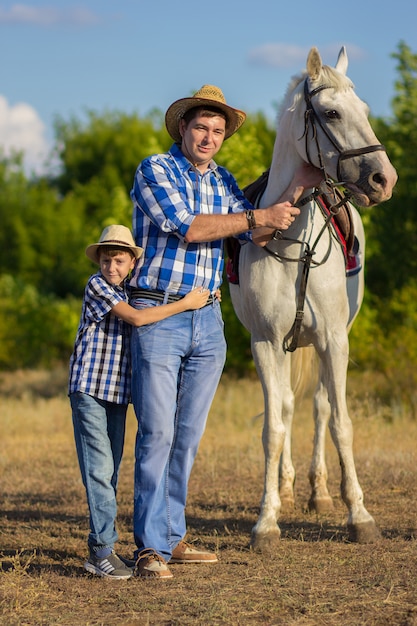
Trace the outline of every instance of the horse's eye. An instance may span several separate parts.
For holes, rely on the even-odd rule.
[[[326,118],[330,120],[336,120],[340,119],[340,117],[339,113],[335,110],[329,110],[325,112],[325,114]]]

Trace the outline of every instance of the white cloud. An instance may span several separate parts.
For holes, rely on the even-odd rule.
[[[24,163],[25,171],[29,174],[33,173],[38,174],[45,172],[46,167],[45,163],[50,152],[50,148],[45,136],[46,128],[37,112],[33,107],[26,103],[18,103],[14,105],[10,105],[5,97],[0,95],[0,150],[4,156],[9,157],[16,151],[24,153]]]
[[[297,46],[277,43],[269,43],[253,48],[249,53],[249,61],[254,64],[272,67],[283,68],[290,67],[295,65],[299,66],[301,63],[305,63],[306,57],[308,50]]]
[[[298,46],[281,43],[269,43],[251,49],[248,56],[250,62],[254,64],[268,67],[281,68],[291,68],[305,65],[310,47]],[[326,46],[319,47],[319,51],[324,63],[335,65],[338,54],[343,44],[330,44]],[[345,44],[349,59],[359,59],[364,58],[365,52],[360,48],[352,44]]]
[[[66,10],[49,6],[37,7],[30,6],[26,4],[14,4],[8,9],[0,8],[0,23],[29,24],[33,24],[43,26],[48,26],[60,23],[81,26],[92,24],[98,22],[98,17],[88,9],[80,7],[76,7]]]

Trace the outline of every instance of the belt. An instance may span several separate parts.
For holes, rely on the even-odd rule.
[[[170,294],[169,293],[167,297],[165,292],[154,290],[131,288],[130,292],[132,299],[142,298],[160,301],[160,302],[171,303],[181,300],[184,296],[176,294]],[[210,295],[205,305],[203,306],[207,306],[211,304],[216,300],[215,296]]]

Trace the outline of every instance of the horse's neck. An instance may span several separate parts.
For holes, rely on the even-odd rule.
[[[267,187],[258,205],[263,208],[277,202],[289,185],[297,168],[302,164],[302,160],[295,151],[292,145],[279,141],[277,136],[274,148],[273,156],[271,164]]]

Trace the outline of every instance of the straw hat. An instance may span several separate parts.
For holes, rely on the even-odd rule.
[[[171,137],[177,142],[181,142],[181,136],[179,130],[179,122],[187,111],[194,107],[207,106],[213,106],[223,111],[227,120],[226,125],[225,140],[237,131],[246,119],[246,114],[242,111],[228,106],[222,92],[218,87],[211,85],[203,85],[193,96],[177,100],[166,110],[165,121],[166,127]]]
[[[130,250],[137,260],[143,251],[141,247],[136,246],[130,229],[122,225],[110,225],[103,230],[98,243],[95,243],[88,246],[85,251],[87,257],[95,263],[99,263],[99,259],[97,254],[99,246],[111,246],[115,248],[126,248]]]

